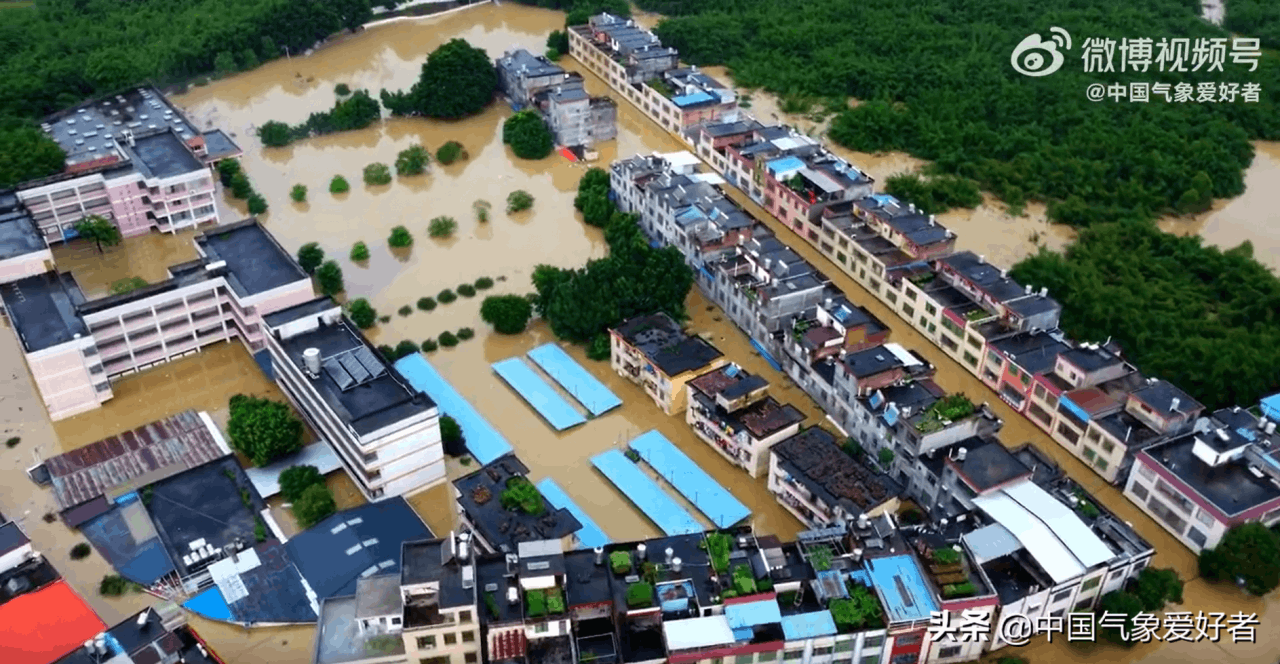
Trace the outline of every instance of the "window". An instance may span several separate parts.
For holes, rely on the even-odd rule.
[[[866,648],[877,648],[882,646],[884,642],[884,635],[869,636],[864,640],[863,647]]]
[[[435,648],[437,643],[434,635],[429,636],[417,637],[417,649],[426,649]]]
[[[797,650],[789,650],[784,653],[784,660],[797,660],[802,659],[804,652],[802,648]]]
[[[438,657],[425,658],[419,659],[419,664],[450,664],[451,660],[450,656],[436,656]]]
[[[831,655],[833,651],[833,647],[829,646],[824,647],[816,647],[813,649],[812,656],[823,656],[823,657]]]
[[[475,643],[475,632],[471,631],[462,632],[462,641],[465,643]]]
[[[1148,499],[1149,493],[1148,489],[1144,486],[1135,482],[1131,488],[1131,493],[1139,499],[1144,501]]]
[[[1208,526],[1212,526],[1214,522],[1213,516],[1204,509],[1199,509],[1196,516],[1197,520],[1201,523]]]
[[[1193,512],[1194,507],[1191,501],[1179,493],[1162,479],[1158,479],[1155,486],[1156,492],[1168,499],[1174,506],[1178,508],[1183,512],[1190,514]]]
[[[851,652],[854,648],[854,642],[851,640],[847,640],[845,641],[841,641],[836,643],[834,647],[834,652],[840,653],[841,652]]]
[[[400,617],[395,617],[391,618],[391,625],[401,625],[402,621]]]
[[[860,664],[879,664],[881,657],[880,653],[879,654],[871,655],[864,656],[861,660]]]
[[[964,361],[972,367],[976,367],[977,363],[977,358],[972,354],[967,351],[963,353],[963,357]]]
[[[444,645],[453,645],[457,643],[457,635],[453,633],[448,633],[444,635]]]
[[[1081,587],[1081,592],[1087,592],[1097,587],[1101,583],[1103,576],[1099,575],[1084,582]]]
[[[951,646],[949,647],[940,648],[938,652],[938,657],[941,659],[946,659],[960,655],[962,648],[961,646]]]
[[[752,664],[754,661],[754,655],[750,654],[743,655],[739,655],[735,656],[735,664]]]
[[[907,653],[894,656],[890,661],[890,664],[915,664],[919,659],[919,652],[914,653]]]
[[[464,654],[464,664],[476,664],[478,660],[477,653],[473,652],[469,652]]]
[[[1077,613],[1087,611],[1089,608],[1093,598],[1087,598],[1082,600],[1075,605],[1073,611]]]
[[[1202,531],[1195,527],[1191,527],[1187,533],[1187,537],[1198,546],[1203,548],[1207,540],[1207,536]]]
[[[931,304],[925,304],[925,311],[930,315],[936,315],[937,311],[936,307]]]
[[[1106,454],[1111,454],[1115,448],[1115,446],[1113,442],[1109,440],[1102,442],[1101,448],[1102,452]]]
[[[537,624],[534,629],[535,633],[545,633],[549,631],[549,624],[545,623]]]
[[[1072,594],[1072,589],[1067,589],[1054,594],[1051,600],[1050,604],[1056,604],[1068,600]]]
[[[473,619],[472,612],[469,610],[464,610],[459,612],[459,622],[463,624],[471,623]]]
[[[1096,458],[1096,454],[1093,449],[1089,448],[1085,448],[1083,452],[1084,456],[1087,460],[1092,462]]]
[[[757,661],[762,662],[773,661],[777,660],[778,656],[778,651],[768,651],[766,652],[760,652],[757,657]]]
[[[908,634],[910,635],[905,635],[896,639],[895,646],[906,646],[919,644],[922,640],[920,636],[915,634]]]
[[[1143,479],[1150,480],[1154,479],[1155,475],[1154,471],[1149,467],[1145,465],[1140,464],[1138,467],[1138,473]]]
[[[1106,471],[1109,466],[1109,462],[1100,458],[1095,462],[1095,467],[1100,471]]]

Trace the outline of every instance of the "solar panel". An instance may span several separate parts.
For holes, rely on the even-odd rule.
[[[384,363],[378,358],[365,346],[361,346],[353,352],[355,359],[370,373],[372,378],[377,378],[386,373],[386,368]]]
[[[355,380],[358,385],[368,380],[371,376],[371,372],[367,371],[350,353],[342,353],[336,358],[341,365]]]
[[[329,376],[338,386],[340,390],[346,390],[354,386],[356,382],[351,376],[337,361],[332,358],[328,358],[323,361],[323,366],[326,372]]]

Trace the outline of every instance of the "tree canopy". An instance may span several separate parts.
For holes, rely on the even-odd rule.
[[[299,249],[297,253],[297,260],[304,271],[308,274],[313,274],[320,265],[324,262],[325,256],[324,250],[315,242],[303,244]]]
[[[609,199],[610,181],[608,172],[598,167],[593,167],[588,170],[580,180],[578,191],[574,201],[574,207],[582,213],[585,222],[593,226],[602,227],[607,223],[616,209],[613,203]]]
[[[42,0],[33,10],[5,11],[0,26],[0,116],[36,118],[89,98],[146,80],[168,82],[214,71],[246,68],[283,55],[285,47],[296,55],[340,30],[357,28],[372,17],[368,0],[132,0],[126,3],[109,0]]]
[[[280,491],[285,500],[293,502],[299,499],[307,488],[313,485],[324,483],[324,477],[315,466],[307,465],[294,465],[281,472],[279,479]]]
[[[348,97],[338,99],[329,111],[313,112],[304,123],[293,126],[277,121],[269,121],[258,128],[258,136],[265,146],[280,147],[297,140],[343,131],[356,130],[366,128],[381,118],[381,106],[378,100],[372,98],[366,90],[361,89],[356,91]]]
[[[119,227],[112,221],[97,215],[90,215],[75,225],[75,230],[81,238],[94,242],[101,253],[104,246],[115,246],[121,243],[122,237]]]
[[[1118,341],[1127,359],[1150,375],[1167,379],[1210,408],[1255,405],[1262,397],[1280,390],[1280,378],[1275,369],[1280,363],[1280,279],[1254,260],[1250,243],[1226,251],[1204,246],[1199,237],[1179,237],[1162,232],[1146,221],[1102,224],[1085,230],[1063,254],[1043,251],[1016,264],[1010,275],[1020,283],[1047,288],[1063,304],[1062,327],[1073,339],[1098,342],[1111,337]]]
[[[542,159],[550,155],[554,147],[552,134],[539,112],[531,108],[516,113],[505,120],[502,131],[504,143],[510,145],[516,156],[524,159],[535,160]]]
[[[1226,533],[1215,548],[1202,551],[1199,560],[1200,573],[1207,579],[1234,583],[1242,579],[1245,590],[1254,595],[1265,595],[1280,585],[1280,536],[1260,523],[1254,522],[1235,527]]]
[[[37,128],[13,122],[9,127],[0,126],[0,188],[10,187],[19,183],[56,174],[64,169],[65,154],[59,145]]]
[[[423,64],[419,80],[407,91],[394,92],[383,89],[381,93],[382,104],[394,115],[419,115],[447,119],[457,119],[478,113],[492,101],[498,86],[498,79],[495,65],[483,49],[474,47],[464,40],[455,38],[435,49]]]
[[[496,331],[502,334],[518,334],[524,331],[532,314],[532,305],[527,297],[519,295],[494,295],[485,298],[481,306],[481,318],[486,322],[492,325]]]
[[[300,526],[308,528],[314,525],[336,511],[336,504],[332,493],[324,483],[309,485],[293,504],[292,511]]]
[[[286,403],[239,394],[230,399],[230,414],[227,431],[233,447],[248,458],[256,466],[264,466],[281,457],[301,449],[302,445],[303,425]]]
[[[1280,5],[1271,0],[1232,0],[1226,11],[1224,27],[1234,33],[1260,38],[1263,48],[1280,49]]]
[[[1120,4],[1104,0],[1082,0],[1065,5],[1055,0],[998,0],[981,3],[923,0],[906,7],[896,0],[867,0],[852,12],[844,0],[639,0],[640,8],[674,16],[656,26],[656,34],[691,64],[726,64],[743,87],[763,87],[802,107],[822,99],[837,114],[828,135],[838,143],[865,152],[900,150],[933,162],[942,171],[968,177],[998,195],[1062,202],[1078,199],[1088,205],[1050,206],[1053,219],[1078,226],[1175,210],[1183,196],[1199,197],[1194,178],[1205,173],[1213,197],[1231,197],[1243,191],[1242,172],[1254,154],[1248,139],[1280,139],[1280,59],[1267,54],[1253,71],[1228,59],[1222,71],[1159,72],[1153,63],[1147,72],[1122,72],[1116,52],[1113,73],[1085,73],[1080,51],[1085,38],[1225,38],[1229,34],[1199,19],[1200,5],[1179,0],[1149,0]],[[1176,103],[1153,97],[1150,103],[1088,102],[1084,92],[1089,84],[1232,82],[1261,84],[1258,102]],[[1062,68],[1051,76],[1034,78],[1020,75],[1010,66],[1010,53],[1029,32],[1047,35],[1049,26],[1065,26],[1076,41]],[[850,110],[844,102],[850,95],[863,103]]]

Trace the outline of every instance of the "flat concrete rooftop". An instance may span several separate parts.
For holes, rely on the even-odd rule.
[[[0,192],[0,261],[28,254],[46,250],[47,246],[33,219],[21,205],[16,195],[10,192]]]
[[[134,164],[143,175],[149,179],[166,179],[201,170],[204,166],[187,145],[173,131],[165,131],[136,139],[130,150],[136,157]]]
[[[51,271],[0,286],[0,297],[11,321],[18,333],[26,352],[33,353],[72,341],[78,335],[88,335],[88,328],[76,312],[76,306],[84,302],[84,295],[69,273],[56,273]]]
[[[307,280],[308,276],[296,262],[254,218],[216,228],[196,237],[195,241],[210,261],[224,261],[229,271],[228,280],[233,290],[241,297],[255,295],[299,281]]]

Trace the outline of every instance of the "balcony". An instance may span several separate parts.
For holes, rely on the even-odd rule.
[[[404,628],[407,630],[423,628],[434,628],[456,624],[457,620],[453,614],[441,613],[434,597],[430,600],[412,599],[405,603],[404,616]]]

